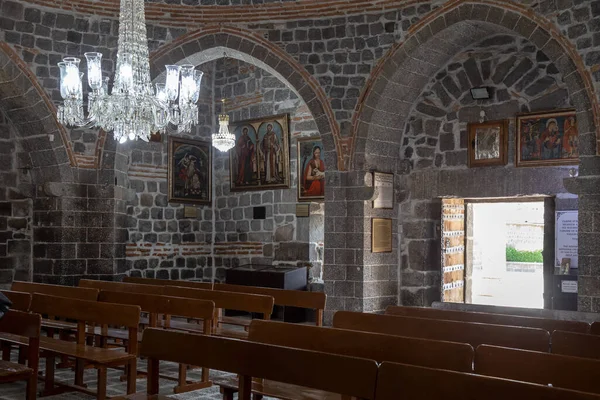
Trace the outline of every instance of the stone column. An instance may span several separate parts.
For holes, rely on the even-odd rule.
[[[579,268],[578,287],[578,311],[585,312],[600,312],[600,179],[600,155],[591,157],[582,157],[580,164],[579,177],[565,179],[565,187],[572,193],[579,195],[578,257]]]

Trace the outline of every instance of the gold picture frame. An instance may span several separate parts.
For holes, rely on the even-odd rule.
[[[212,147],[211,143],[207,141],[193,140],[177,137],[169,136],[168,145],[168,202],[177,203],[184,203],[204,205],[210,205],[212,202]]]
[[[274,116],[235,122],[230,124],[230,130],[235,136],[236,144],[229,152],[230,174],[230,185],[231,191],[254,191],[274,189],[286,189],[290,187],[290,156],[289,133],[289,118],[288,113]]]
[[[508,161],[508,120],[501,120],[497,121],[488,121],[481,123],[468,123],[468,136],[469,140],[468,151],[468,165],[470,168],[477,167],[506,165]]]
[[[389,253],[393,251],[393,238],[392,219],[384,218],[372,218],[372,229],[371,233],[372,241],[372,253]]]

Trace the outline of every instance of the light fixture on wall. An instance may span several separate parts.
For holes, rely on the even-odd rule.
[[[491,97],[489,88],[485,87],[478,87],[474,88],[471,88],[470,91],[473,100],[483,100],[490,99],[490,96]]]
[[[227,152],[235,146],[235,134],[230,133],[228,125],[229,125],[229,117],[225,110],[225,98],[221,101],[223,102],[222,113],[218,116],[219,120],[219,129],[218,133],[212,134],[212,145],[217,149],[222,152]]]
[[[83,74],[79,70],[80,58],[66,57],[58,65],[60,69],[60,90],[64,103],[58,109],[58,119],[63,125],[80,127],[87,126],[100,128],[108,132],[112,131],[115,139],[122,143],[128,140],[139,139],[148,141],[151,134],[165,132],[169,124],[176,126],[179,133],[188,133],[194,125],[198,124],[198,111],[197,104],[203,72],[194,69],[194,65],[166,65],[166,82],[153,86],[151,82],[148,45],[144,7],[144,0],[121,0],[120,5],[118,48],[114,81],[110,94],[108,87],[108,77],[102,77],[102,54],[98,52],[89,52],[84,54],[87,60],[87,80],[91,90],[88,96],[88,116],[84,116],[82,82]]]

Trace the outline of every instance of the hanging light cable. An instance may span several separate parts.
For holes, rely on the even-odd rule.
[[[219,129],[218,133],[212,134],[212,145],[220,151],[223,152],[227,152],[235,146],[235,134],[230,133],[228,125],[229,125],[229,117],[225,110],[225,99],[222,99],[223,106],[222,107],[222,114],[219,115]]]

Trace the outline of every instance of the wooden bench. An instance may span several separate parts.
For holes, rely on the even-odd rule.
[[[267,385],[277,385],[282,383],[295,385],[294,399],[319,397],[322,392],[334,393],[364,399],[374,399],[377,374],[377,362],[371,360],[263,344],[233,339],[171,331],[150,328],[145,330],[141,348],[141,355],[148,358],[152,370],[147,391],[148,396],[157,394],[159,389],[158,382],[159,360],[198,365],[239,375],[239,400],[250,400],[252,390],[258,394]],[[266,379],[263,383],[253,382],[252,378]],[[131,398],[146,398],[146,396],[133,396]]]
[[[600,396],[593,394],[529,383],[459,372],[385,362],[379,366],[376,393],[376,400],[396,400],[400,399],[415,400],[431,400],[435,399],[452,400],[504,400],[508,399],[521,400],[599,400]]]
[[[14,291],[5,290],[0,291],[12,302],[11,309],[19,311],[28,312],[31,302],[31,295],[30,293]]]
[[[543,329],[463,322],[372,314],[344,311],[339,311],[334,314],[333,327],[337,328],[427,339],[438,340],[443,340],[461,343],[467,343],[475,348],[481,344],[487,344],[538,351],[548,352],[550,347],[549,341],[550,337],[549,333]]]
[[[274,306],[293,307],[308,309],[312,309],[316,311],[316,326],[322,326],[326,297],[325,293],[300,291],[250,286],[225,284],[215,283],[214,285],[210,283],[193,281],[173,280],[145,278],[131,277],[125,277],[123,282],[156,285],[186,287],[199,289],[224,291],[264,295],[274,297]],[[249,326],[251,320],[239,318],[222,317],[222,322],[224,323],[245,326]]]
[[[99,290],[90,288],[75,287],[27,282],[17,281],[12,282],[11,290],[13,291],[30,293],[31,294],[37,293],[55,296],[91,301],[96,301]]]
[[[594,322],[591,324],[590,333],[596,335],[600,335],[600,322]]]
[[[214,303],[210,301],[181,298],[128,292],[123,292],[101,291],[99,295],[98,301],[119,304],[126,304],[139,306],[142,312],[147,312],[149,315],[149,327],[157,327],[159,314],[171,316],[171,315],[188,318],[199,319],[203,319],[202,333],[207,334],[211,334],[212,329],[212,320],[214,313]],[[174,389],[175,393],[181,393],[211,386],[209,379],[209,369],[203,369],[201,381],[197,382],[187,381],[187,365],[179,365],[179,372],[177,380],[178,384]],[[121,329],[109,329],[103,334],[108,337],[126,340],[128,333]],[[160,378],[173,379],[162,375]],[[139,338],[141,342],[141,334],[138,334]]]
[[[527,327],[543,329],[551,333],[556,330],[583,333],[589,333],[590,329],[590,323],[579,321],[568,321],[529,317],[487,313],[479,312],[469,312],[418,307],[388,306],[385,312],[386,315],[392,315],[410,317],[426,318],[467,322],[474,322],[490,324]]]
[[[144,284],[148,285],[167,286],[173,286],[193,288],[197,289],[212,290],[213,288],[213,284],[209,282],[190,281],[180,280],[157,279],[153,278],[149,278],[133,277],[127,276],[123,278],[123,282],[127,283]]]
[[[79,287],[86,288],[91,288],[99,290],[104,290],[118,292],[124,292],[145,294],[162,295],[163,291],[162,286],[139,284],[127,283],[110,281],[90,280],[83,279],[79,281]]]
[[[201,300],[206,300],[214,302],[216,312],[213,321],[213,334],[224,336],[240,338],[247,338],[247,332],[229,330],[218,326],[218,322],[223,310],[228,309],[260,314],[263,319],[269,319],[273,309],[273,298],[269,296],[258,295],[242,293],[226,292],[211,290],[206,290],[172,286],[166,286],[163,293],[168,296],[189,298]],[[180,321],[172,320],[169,327],[192,332],[196,332],[200,331],[198,324],[189,323]]]
[[[387,335],[331,328],[289,324],[272,321],[253,320],[250,325],[249,340],[259,343],[282,346],[362,358],[372,359],[378,362],[390,361],[465,372],[472,372],[472,366],[474,355],[474,349],[468,344],[437,341]],[[238,381],[234,376],[221,378],[215,381],[230,398],[237,389]],[[283,385],[278,385],[276,389],[284,391],[267,392],[263,388],[263,394],[277,398],[289,398],[294,389]]]
[[[10,362],[10,351],[6,352],[3,351],[2,358],[0,362],[0,383],[8,383],[23,380],[27,380],[26,397],[27,400],[32,400],[36,399],[37,393],[37,376],[38,372],[41,326],[41,317],[37,314],[31,314],[14,310],[9,310],[0,321],[0,342],[1,344],[3,335],[15,335],[24,340],[27,344],[28,355],[27,358],[27,366],[19,363]]]
[[[600,359],[600,335],[583,334],[559,331],[553,331],[551,338],[551,353],[587,358]]]
[[[33,295],[31,308],[32,312],[44,315],[51,315],[77,320],[76,342],[71,342],[49,337],[40,337],[41,356],[46,358],[46,366],[44,394],[50,394],[61,393],[67,390],[75,390],[94,395],[83,385],[83,372],[86,363],[98,370],[98,387],[96,395],[97,399],[102,400],[106,398],[107,368],[125,366],[128,371],[127,393],[135,392],[137,341],[140,307],[129,305],[121,305],[81,300],[38,294]],[[127,351],[123,351],[119,349],[107,349],[85,345],[86,331],[86,322],[102,325],[113,325],[126,327],[129,331],[129,337]],[[74,358],[76,362],[74,386],[54,381],[55,356],[64,356]],[[15,335],[2,335],[2,340],[23,346],[28,343],[20,337]]]
[[[213,289],[216,290],[264,295],[273,297],[275,306],[292,307],[315,310],[316,314],[316,319],[315,324],[322,327],[323,321],[323,314],[326,303],[326,294],[319,292],[311,292],[295,290],[287,290],[271,288],[248,286],[215,283]],[[250,321],[245,321],[238,318],[223,318],[223,321],[229,323],[236,323],[244,325],[249,325]]]
[[[474,372],[478,374],[547,385],[586,392],[600,394],[600,380],[597,380],[600,367],[600,360],[516,349],[485,345],[481,345],[476,350],[475,355]]]

